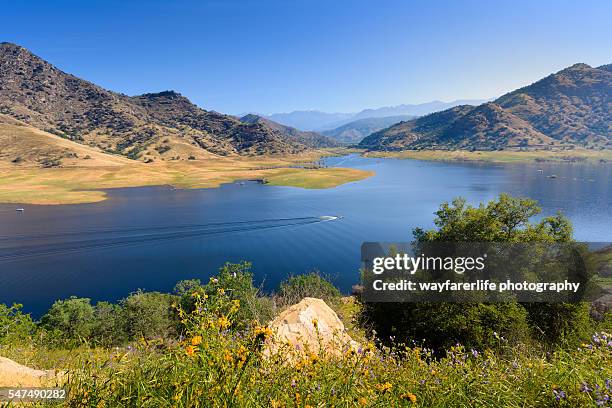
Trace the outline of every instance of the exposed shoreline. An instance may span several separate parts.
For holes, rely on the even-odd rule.
[[[104,190],[115,188],[158,186],[166,185],[181,189],[216,188],[222,184],[245,180],[265,180],[265,184],[280,186],[289,186],[310,189],[332,188],[346,183],[358,181],[372,176],[375,172],[345,168],[311,168],[306,164],[312,164],[331,153],[323,151],[310,154],[285,157],[221,157],[202,160],[175,162],[160,162],[149,164],[138,162],[121,165],[86,167],[75,166],[51,168],[28,167],[9,164],[0,164],[0,204],[56,205],[93,203],[105,200],[108,196]]]
[[[366,151],[361,154],[365,157],[384,158],[407,159],[434,161],[463,162],[461,161],[477,162],[500,163],[525,163],[544,162],[567,163],[580,163],[584,162],[599,163],[612,163],[612,150],[597,150],[576,149],[572,150],[554,150],[512,151],[508,150],[500,151],[475,151],[457,150],[453,151],[443,150],[428,150],[382,151]]]

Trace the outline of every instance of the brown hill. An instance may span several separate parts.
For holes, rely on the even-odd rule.
[[[374,150],[435,149],[495,150],[519,147],[539,149],[548,147],[576,145],[591,148],[612,147],[612,73],[609,65],[593,69],[585,64],[576,64],[531,85],[506,94],[494,101],[476,107],[465,105],[432,114],[410,121],[401,123],[375,133],[364,139],[359,145]]]
[[[11,163],[17,166],[27,166],[48,167],[71,166],[89,167],[96,166],[115,166],[133,162],[127,158],[102,152],[95,148],[77,143],[40,130],[6,115],[0,114],[0,163]]]
[[[254,125],[261,125],[278,134],[285,139],[289,139],[312,148],[317,148],[336,147],[341,146],[339,142],[331,138],[312,131],[301,131],[295,128],[281,124],[254,114],[249,114],[241,117],[242,122]]]
[[[0,43],[0,113],[10,116],[34,127],[70,140],[98,148],[102,150],[144,160],[155,158],[174,159],[184,159],[212,154],[225,155],[285,154],[302,152],[309,149],[307,145],[262,125],[245,123],[234,117],[201,109],[176,92],[169,91],[132,97],[109,91],[89,82],[63,72],[22,47],[8,43]]]

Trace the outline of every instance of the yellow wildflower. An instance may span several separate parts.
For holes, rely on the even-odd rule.
[[[225,294],[225,292],[224,288],[218,288],[218,294],[223,295]]]
[[[194,346],[196,346],[202,343],[202,337],[198,335],[199,336],[194,336],[191,341],[191,344]]]
[[[259,338],[265,339],[273,335],[272,329],[266,326],[257,326],[254,331],[254,337]]]
[[[220,329],[227,329],[231,324],[231,322],[224,316],[220,316],[222,317],[218,318],[217,323]]]
[[[367,399],[365,397],[361,397],[359,400],[359,404],[363,406],[366,406],[367,404]]]
[[[393,385],[388,382],[384,382],[386,383],[377,384],[376,387],[381,393],[385,393],[391,389]]]
[[[187,346],[185,349],[186,354],[189,356],[193,356],[195,352],[195,348],[192,346]]]
[[[412,404],[416,403],[417,399],[416,395],[412,393],[408,392],[401,395],[401,398],[409,400]]]

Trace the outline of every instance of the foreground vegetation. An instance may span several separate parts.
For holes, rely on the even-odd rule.
[[[370,157],[410,159],[437,161],[459,161],[482,162],[505,163],[550,162],[593,162],[595,163],[612,161],[612,150],[590,150],[577,148],[573,150],[550,151],[546,150],[516,151],[509,150],[495,151],[442,150],[408,150],[395,152],[373,151],[364,153],[364,156]]]
[[[445,407],[487,406],[531,407],[609,406],[612,382],[612,320],[609,312],[597,316],[590,314],[588,304],[492,304],[378,305],[342,300],[339,291],[317,274],[294,276],[281,283],[276,294],[264,296],[254,286],[248,263],[226,265],[207,284],[194,280],[178,282],[172,294],[137,292],[116,304],[102,302],[92,305],[89,299],[74,298],[58,301],[36,324],[17,307],[0,307],[0,354],[32,366],[68,370],[61,378],[70,395],[66,406],[237,407],[398,406]],[[487,240],[564,242],[571,239],[571,224],[560,215],[532,223],[528,220],[539,212],[533,201],[505,196],[480,207],[469,207],[461,199],[440,206],[434,231],[415,230],[417,240]],[[340,343],[313,351],[282,343],[279,352],[271,355],[267,346],[275,338],[267,323],[280,310],[306,296],[322,298],[338,311],[361,346]]]

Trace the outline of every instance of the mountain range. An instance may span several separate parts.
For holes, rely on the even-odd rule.
[[[113,92],[62,71],[20,46],[9,43],[0,43],[0,118],[5,126],[28,126],[101,151],[144,161],[204,158],[210,155],[273,155],[300,153],[314,148],[336,146],[337,142],[324,136],[307,134],[272,121],[248,120],[243,121],[236,117],[202,109],[177,92],[169,91],[132,96]],[[5,145],[0,155],[7,150]]]
[[[344,144],[357,144],[367,136],[375,132],[400,122],[410,120],[416,117],[412,115],[397,115],[399,116],[375,117],[358,119],[338,127],[334,129],[322,131],[321,133]]]
[[[412,120],[396,124],[368,136],[360,142],[360,147],[372,150],[436,149],[500,150],[510,148],[529,148],[540,149],[555,146],[578,146],[590,148],[612,148],[612,64],[594,68],[580,62],[529,85],[506,94],[493,101],[474,106],[470,105],[461,105]]]
[[[332,130],[338,128],[351,122],[363,119],[402,116],[420,116],[464,104],[480,104],[487,100],[459,100],[448,102],[434,101],[418,104],[404,104],[363,110],[358,112],[346,113],[330,113],[313,110],[303,111],[295,111],[287,113],[276,113],[268,115],[260,115],[282,124],[304,130],[316,131],[320,132]]]

